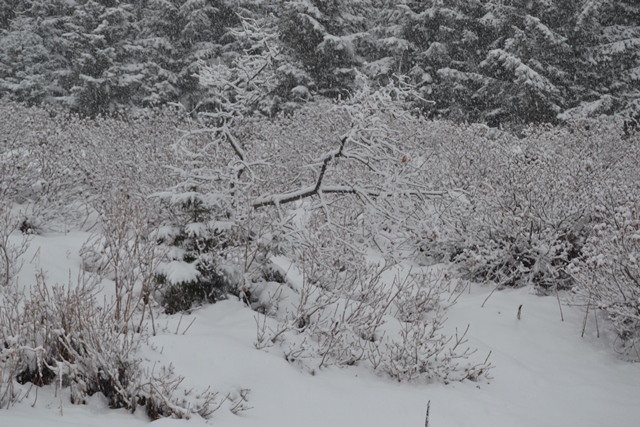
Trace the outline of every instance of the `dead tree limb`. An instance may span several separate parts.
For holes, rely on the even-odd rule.
[[[299,200],[318,194],[322,189],[322,183],[329,165],[334,159],[343,155],[343,151],[348,137],[346,136],[342,138],[339,148],[330,152],[323,158],[320,172],[315,185],[286,193],[261,197],[253,202],[253,207],[256,208],[271,205],[277,205],[291,202]],[[356,193],[355,189],[346,186],[334,187],[332,192],[328,187],[325,192]]]

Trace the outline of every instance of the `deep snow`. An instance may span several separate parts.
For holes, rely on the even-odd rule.
[[[440,384],[398,383],[360,368],[326,368],[315,371],[315,375],[285,361],[277,346],[262,351],[255,348],[257,314],[238,301],[228,300],[196,310],[190,315],[161,316],[158,320],[159,334],[151,339],[156,350],[145,350],[150,362],[173,363],[176,373],[185,376],[185,384],[197,390],[210,388],[235,397],[249,389],[246,405],[253,408],[233,415],[226,402],[212,417],[208,424],[227,427],[244,426],[279,427],[288,426],[320,427],[333,426],[424,426],[427,404],[430,400],[430,427],[465,426],[481,427],[634,426],[640,423],[640,366],[619,360],[612,348],[611,335],[600,321],[600,339],[590,318],[585,336],[581,338],[584,313],[578,308],[563,306],[564,322],[555,297],[538,297],[530,289],[495,292],[481,308],[491,289],[474,284],[458,300],[457,304],[449,310],[446,328],[463,330],[469,325],[469,346],[479,348],[474,357],[483,360],[490,351],[493,366],[491,382]],[[34,388],[20,404],[0,412],[0,426],[108,426],[131,427],[149,424],[144,414],[130,414],[122,410],[109,410],[100,397],[94,396],[88,405],[72,405],[63,397],[62,416],[59,397],[54,397],[53,387],[45,387],[36,394]],[[77,275],[80,261],[78,250],[89,235],[80,231],[63,235],[33,236],[19,280],[26,286],[37,270],[45,270],[48,284],[66,283]],[[194,426],[206,424],[202,419],[181,420],[164,419],[151,423],[158,426]],[[523,307],[520,321],[516,315],[520,303]]]

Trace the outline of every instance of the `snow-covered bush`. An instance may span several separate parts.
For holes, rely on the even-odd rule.
[[[391,285],[380,279],[384,271],[368,264],[365,254],[374,247],[390,264],[413,255],[423,216],[428,215],[430,199],[444,195],[430,181],[433,172],[426,170],[420,128],[424,122],[403,109],[415,96],[415,91],[402,78],[390,79],[390,84],[375,91],[365,77],[355,72],[360,87],[348,99],[302,108],[289,114],[268,118],[252,115],[251,107],[268,98],[269,86],[256,83],[269,78],[272,55],[265,41],[234,63],[234,69],[222,64],[202,67],[201,79],[218,97],[218,110],[201,116],[208,127],[186,133],[174,147],[185,160],[185,166],[172,169],[178,184],[156,194],[168,213],[161,232],[169,249],[168,263],[160,269],[168,284],[193,295],[197,281],[210,282],[210,274],[254,308],[278,319],[281,326],[271,335],[264,330],[258,346],[278,342],[285,347],[288,360],[310,359],[319,366],[365,363],[400,380],[419,378],[449,380],[481,377],[489,367],[485,362],[465,369],[457,365],[456,358],[466,358],[471,351],[459,350],[465,338],[443,335],[444,308],[440,302],[443,287],[415,278]],[[276,260],[286,256],[306,279],[295,285],[286,279],[287,269],[277,268]],[[400,327],[387,330],[387,317]],[[293,304],[293,310],[284,310],[284,305]],[[171,297],[183,301],[178,292]]]
[[[256,107],[270,99],[275,77],[273,63],[278,53],[270,48],[270,37],[249,21],[245,21],[244,36],[251,47],[230,66],[223,64],[203,65],[200,74],[201,83],[209,88],[216,101],[216,110],[200,115],[199,119],[204,128],[190,130],[174,147],[185,160],[185,166],[172,169],[178,184],[154,195],[164,202],[168,215],[164,225],[165,243],[171,246],[169,262],[162,272],[162,279],[175,289],[183,288],[190,294],[206,292],[207,282],[236,292],[270,266],[267,256],[298,243],[295,227],[291,223],[297,221],[285,210],[299,203],[304,206],[300,212],[322,210],[331,226],[360,224],[369,230],[403,220],[410,212],[414,213],[418,202],[429,196],[428,186],[411,180],[420,178],[419,168],[408,164],[405,156],[418,149],[415,144],[398,144],[399,126],[412,119],[402,108],[411,89],[400,79],[379,91],[374,91],[363,76],[359,75],[361,85],[351,98],[337,104],[325,104],[268,119],[256,114],[265,109]],[[378,219],[368,213],[372,209],[381,213]],[[172,299],[183,299],[176,293],[172,293]]]
[[[343,367],[354,365],[363,366],[399,381],[409,380],[440,381],[447,382],[486,378],[492,366],[488,362],[473,363],[468,360],[474,351],[464,346],[466,333],[451,335],[444,333],[445,312],[449,305],[444,298],[445,293],[452,291],[447,274],[404,273],[391,261],[384,265],[370,263],[363,257],[346,248],[339,254],[309,248],[295,262],[283,257],[276,261],[286,279],[284,284],[256,283],[251,289],[252,298],[264,305],[266,300],[267,313],[279,319],[276,327],[269,327],[266,323],[258,325],[256,348],[263,348],[279,343],[287,360],[313,372],[326,366],[335,365]]]
[[[627,357],[640,361],[640,192],[636,186],[612,190],[609,203],[596,206],[593,233],[588,239],[583,249],[583,256],[568,267],[568,271],[577,279],[576,294],[587,310],[604,312],[612,323],[618,338],[616,342],[618,350]]]
[[[211,132],[202,132],[197,129],[185,133],[172,148],[182,165],[172,167],[170,171],[175,184],[153,194],[152,199],[159,202],[161,209],[161,226],[158,231],[158,240],[166,249],[166,259],[157,272],[157,279],[160,283],[162,303],[169,313],[188,309],[195,304],[226,298],[226,293],[236,291],[220,264],[221,259],[225,258],[231,246],[243,246],[242,237],[238,229],[238,219],[244,217],[245,210],[238,204],[237,199],[243,196],[248,184],[241,177],[245,164],[235,159],[234,150],[220,149],[219,144],[225,141],[235,141],[224,119],[219,129]]]
[[[12,240],[11,235],[15,233],[20,229],[21,225],[20,219],[14,216],[12,210],[12,205],[4,201],[0,201],[0,296],[2,293],[2,289],[9,286],[20,271],[22,264],[20,257],[27,251],[29,240],[24,235],[18,243]]]
[[[5,201],[14,204],[14,211],[20,215],[24,232],[66,231],[73,227],[91,227],[96,207],[115,194],[144,197],[171,184],[172,177],[166,169],[176,164],[171,146],[179,135],[176,126],[183,121],[185,115],[172,109],[157,110],[136,117],[87,119],[52,109],[28,108],[18,104],[0,103],[0,114],[4,118],[0,123],[0,134],[4,135],[0,142],[0,194]]]
[[[23,398],[28,385],[54,385],[74,403],[82,403],[90,395],[101,392],[112,407],[143,408],[153,418],[163,416],[188,417],[196,413],[207,416],[214,408],[215,393],[188,394],[171,367],[153,369],[145,364],[139,352],[149,333],[154,333],[159,285],[156,274],[168,248],[159,244],[158,218],[164,217],[149,194],[176,183],[168,168],[181,167],[182,157],[176,155],[171,146],[178,136],[176,125],[183,117],[179,112],[164,110],[137,117],[84,119],[56,111],[0,103],[5,120],[0,121],[3,138],[0,144],[0,201],[0,252],[2,256],[0,298],[0,407],[9,406]],[[67,286],[47,286],[42,277],[25,294],[12,280],[18,270],[28,240],[20,240],[19,232],[67,231],[74,228],[93,230],[94,236],[81,250],[87,276]],[[97,293],[106,291],[107,299]],[[22,277],[21,286],[29,281]]]
[[[564,128],[533,128],[521,139],[480,128],[470,139],[463,139],[454,132],[436,150],[436,158],[444,164],[442,186],[451,190],[435,203],[440,222],[423,243],[423,251],[442,257],[446,256],[460,264],[468,278],[478,281],[491,281],[500,286],[520,286],[532,284],[542,291],[558,288],[569,289],[574,283],[563,267],[578,256],[589,232],[593,207],[606,182],[629,182],[629,145],[621,139],[618,124],[604,121],[590,124],[577,123]]]
[[[348,241],[355,237],[361,241],[355,245],[369,244],[386,247],[385,252],[393,252],[397,249],[386,243],[389,239],[408,240],[407,236],[396,235],[425,209],[425,200],[441,194],[433,189],[419,162],[412,163],[409,159],[419,157],[420,145],[417,139],[402,140],[404,126],[420,122],[399,108],[407,89],[401,82],[378,91],[372,90],[363,77],[361,90],[349,99],[337,104],[323,104],[271,119],[245,116],[239,105],[229,104],[230,114],[218,117],[218,125],[207,129],[211,139],[203,139],[201,131],[193,131],[176,144],[176,151],[186,158],[185,167],[172,169],[179,184],[154,195],[162,201],[168,214],[163,231],[168,244],[177,247],[170,252],[174,267],[187,271],[189,267],[183,263],[185,256],[192,267],[213,265],[233,282],[242,286],[247,276],[268,268],[268,255],[280,253],[300,244],[309,245],[314,243],[300,241],[300,231],[296,224],[309,213],[316,213],[318,230],[333,240],[343,233]],[[193,267],[190,281],[205,272]],[[164,271],[166,277],[179,277],[170,271]],[[204,259],[206,252],[218,260]],[[407,247],[404,254],[408,256],[412,249]]]
[[[53,384],[61,397],[67,388],[71,403],[84,404],[88,396],[101,392],[111,408],[124,408],[133,411],[142,406],[150,417],[170,416],[180,418],[187,418],[196,413],[206,417],[213,411],[216,394],[207,392],[187,401],[176,393],[183,378],[174,374],[171,368],[152,370],[143,365],[143,360],[138,353],[147,336],[146,328],[132,329],[122,328],[115,303],[103,305],[95,296],[98,283],[94,277],[80,277],[75,284],[48,286],[41,275],[27,295],[14,287],[5,291],[0,302],[0,407],[8,407],[22,399],[26,388],[19,385],[29,383],[38,386]]]
[[[157,229],[150,220],[151,215],[145,208],[144,200],[139,200],[127,195],[106,200],[101,206],[95,206],[99,213],[98,231],[81,249],[80,254],[83,260],[83,268],[97,277],[106,278],[113,281],[115,302],[114,311],[118,326],[125,329],[139,329],[144,322],[145,313],[151,314],[152,324],[155,333],[153,318],[154,297],[157,290],[156,275],[165,252],[157,241]],[[134,317],[142,312],[140,318],[133,322]]]
[[[156,194],[162,201],[171,215],[167,224],[160,229],[159,240],[167,249],[166,262],[160,265],[156,272],[161,296],[161,302],[168,313],[187,310],[198,303],[212,303],[226,297],[227,293],[233,290],[219,265],[220,257],[224,256],[227,247],[238,243],[239,236],[235,233],[235,222],[231,216],[225,216],[231,206],[225,206],[228,200],[215,193],[203,194],[195,182],[187,183],[188,190],[180,193],[177,189],[184,189],[185,183],[174,187],[168,192]]]

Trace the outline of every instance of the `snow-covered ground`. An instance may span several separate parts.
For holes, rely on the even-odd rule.
[[[239,301],[229,300],[199,309],[188,315],[158,318],[159,334],[151,339],[155,350],[147,349],[149,361],[172,362],[176,372],[185,377],[185,384],[197,390],[212,389],[236,397],[246,392],[248,410],[232,414],[227,401],[212,417],[208,424],[227,427],[244,426],[278,427],[289,426],[319,427],[334,426],[424,426],[427,404],[430,400],[429,427],[466,426],[481,427],[634,426],[640,423],[640,365],[621,361],[615,355],[605,326],[600,322],[600,339],[590,318],[585,336],[581,337],[584,314],[579,308],[563,306],[564,322],[555,297],[538,297],[529,289],[495,292],[481,308],[491,289],[474,284],[448,313],[446,328],[463,330],[469,325],[469,346],[479,348],[475,356],[483,360],[490,351],[493,366],[491,382],[442,384],[398,383],[360,368],[322,368],[313,375],[286,361],[277,347],[257,351],[253,344],[256,338],[256,314]],[[130,427],[149,424],[147,416],[108,409],[100,397],[94,395],[87,405],[71,405],[64,395],[56,397],[51,386],[37,391],[33,389],[23,401],[9,410],[0,410],[0,426],[107,426]],[[19,280],[26,285],[40,268],[46,272],[48,283],[66,283],[77,274],[80,259],[77,251],[89,234],[77,232],[64,235],[33,236]],[[207,424],[203,419],[180,420],[162,419],[152,423],[159,426],[194,426]],[[516,319],[519,305],[523,305],[521,320]]]

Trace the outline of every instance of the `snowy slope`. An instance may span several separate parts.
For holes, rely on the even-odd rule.
[[[172,362],[178,374],[185,376],[185,383],[199,391],[209,387],[236,398],[248,390],[246,405],[252,408],[234,415],[229,410],[231,404],[227,402],[214,414],[208,424],[228,427],[243,426],[281,427],[286,426],[424,426],[427,401],[431,401],[429,426],[434,427],[461,426],[536,426],[635,426],[640,418],[640,365],[626,363],[616,358],[604,326],[600,323],[601,338],[596,338],[595,327],[590,319],[585,337],[581,338],[583,312],[577,308],[563,307],[563,321],[555,298],[537,296],[527,289],[495,292],[481,308],[490,288],[473,285],[449,312],[447,328],[464,330],[469,323],[469,345],[478,348],[477,356],[482,359],[490,352],[494,368],[491,383],[417,384],[396,383],[359,368],[325,368],[312,375],[285,361],[277,346],[264,351],[253,348],[256,337],[256,314],[237,301],[229,300],[197,310],[189,315],[158,318],[159,334],[151,339],[155,350],[147,349],[149,361]],[[21,403],[0,413],[0,426],[141,426],[149,423],[144,415],[108,410],[100,397],[94,396],[87,406],[72,405],[62,396],[62,410],[52,387],[45,387],[36,393],[33,389]],[[79,263],[78,248],[89,237],[84,232],[64,235],[34,236],[20,278],[20,283],[27,284],[37,269],[46,270],[49,283],[66,282],[77,274]],[[203,419],[181,420],[162,419],[151,424],[161,426],[195,426],[206,424]],[[516,315],[519,304],[523,305],[522,318],[518,320]]]

